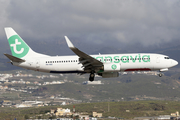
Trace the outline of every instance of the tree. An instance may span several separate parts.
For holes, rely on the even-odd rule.
[[[57,117],[54,115],[50,117],[48,118],[50,119],[55,119]]]
[[[27,115],[24,116],[25,119],[29,119],[29,116]]]
[[[41,116],[38,116],[38,119],[41,119]]]

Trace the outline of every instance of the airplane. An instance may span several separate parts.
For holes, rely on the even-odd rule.
[[[89,73],[89,81],[94,81],[95,75],[96,74],[100,76],[102,76],[102,78],[108,78],[117,77],[119,76],[119,72],[134,71],[159,71],[159,77],[162,77],[162,72],[166,71],[170,68],[175,66],[179,63],[178,62],[174,60],[169,58],[168,56],[160,54],[146,53],[121,54],[107,54],[89,55],[83,52],[74,46],[67,36],[65,36],[65,39],[69,48],[77,55],[65,56],[51,56],[43,54],[38,53],[32,50],[18,34],[10,27],[6,27],[5,30],[6,35],[8,40],[12,55],[7,54],[3,54],[10,59],[11,64],[20,67],[36,71],[51,73],[77,73],[82,74]]]

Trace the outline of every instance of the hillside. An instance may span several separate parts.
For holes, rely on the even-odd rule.
[[[103,101],[108,101],[113,100],[117,101],[122,99],[123,98],[126,100],[130,100],[133,98],[131,97],[140,96],[147,96],[159,98],[175,99],[176,97],[180,98],[180,93],[179,95],[180,89],[180,80],[175,78],[173,79],[172,77],[164,76],[160,78],[156,76],[142,75],[124,75],[117,78],[111,79],[106,79],[96,78],[96,80],[100,80],[105,84],[99,85],[82,85],[82,82],[88,79],[88,76],[84,79],[76,77],[68,77],[68,80],[73,80],[73,82],[71,83],[66,83],[62,85],[47,86],[47,91],[43,91],[47,94],[48,92],[56,94],[60,93],[64,96],[67,97],[71,96],[71,97],[76,99],[87,100],[91,99],[93,101],[98,101],[96,100]]]
[[[139,74],[129,75],[120,75],[120,77],[116,78],[103,79],[99,77],[96,77],[95,80],[100,80],[104,84],[98,85],[83,85],[83,82],[88,80],[89,75],[78,76],[80,75],[69,74],[65,74],[65,75],[55,79],[54,77],[53,79],[47,78],[43,79],[31,78],[16,78],[17,80],[20,79],[24,79],[22,80],[33,82],[33,80],[43,83],[43,82],[61,80],[65,80],[67,81],[63,84],[57,85],[53,85],[39,86],[39,88],[38,89],[33,91],[32,96],[44,96],[61,95],[61,97],[73,98],[77,100],[90,101],[121,101],[126,100],[124,101],[135,100],[180,100],[180,75],[179,73],[168,76],[162,76],[164,77],[160,78],[157,76]],[[21,97],[25,96],[25,92],[20,94]],[[22,87],[27,85],[19,85],[19,87]],[[15,80],[15,78],[12,78],[8,80]],[[13,86],[18,87],[17,85],[11,85],[11,87]],[[38,71],[34,73],[38,74]]]
[[[125,102],[107,102],[89,103],[85,103],[72,105],[60,106],[50,106],[35,108],[0,108],[0,119],[5,119],[3,118],[9,119],[7,118],[12,119],[16,118],[19,120],[23,120],[25,116],[37,118],[41,113],[41,117],[39,118],[49,118],[50,116],[44,114],[50,111],[50,109],[57,109],[58,107],[67,108],[71,109],[71,111],[73,110],[73,106],[75,106],[76,112],[86,112],[90,115],[92,115],[93,110],[94,111],[98,112],[103,113],[103,117],[110,117],[108,116],[114,117],[118,117],[127,119],[131,119],[135,117],[148,116],[168,115],[177,111],[180,111],[180,102],[172,101],[131,101],[127,102],[123,101]],[[129,110],[128,112],[125,110]]]

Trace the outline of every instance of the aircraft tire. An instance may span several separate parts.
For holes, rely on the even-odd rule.
[[[158,74],[160,78],[161,77],[164,75],[161,73]]]
[[[95,74],[93,73],[91,73],[89,79],[89,81],[94,81],[94,78]]]

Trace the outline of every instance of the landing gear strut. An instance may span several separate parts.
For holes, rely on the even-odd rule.
[[[93,70],[90,74],[89,79],[89,81],[94,81],[94,77],[95,77],[94,71]]]

